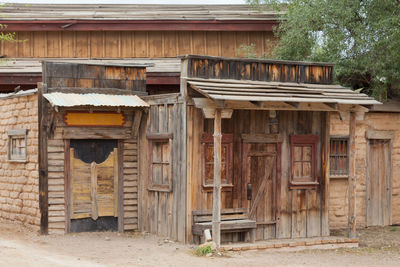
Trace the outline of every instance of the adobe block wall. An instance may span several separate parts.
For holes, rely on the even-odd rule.
[[[0,95],[0,217],[6,219],[33,225],[39,228],[40,224],[39,197],[38,152],[38,117],[37,94],[32,91],[30,93],[16,94]],[[27,129],[27,158],[26,162],[9,162],[7,154],[8,148],[8,136],[7,131],[11,129]]]
[[[365,227],[366,223],[366,182],[367,160],[367,140],[364,133],[368,130],[377,130],[394,131],[394,136],[392,151],[392,224],[400,223],[400,113],[366,113],[365,115],[357,114],[356,121],[356,208],[357,217],[356,222],[357,227]],[[348,203],[348,182],[347,178],[330,178],[330,196],[329,223],[331,229],[347,227]],[[349,132],[349,113],[342,113],[342,121],[338,114],[331,114],[331,136],[338,135],[344,135],[348,136]]]

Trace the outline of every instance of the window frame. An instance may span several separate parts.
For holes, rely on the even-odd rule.
[[[7,161],[10,162],[20,162],[24,163],[27,162],[27,157],[28,153],[27,148],[27,134],[28,130],[26,129],[11,129],[7,131],[8,142],[7,147]],[[13,149],[12,144],[12,140],[13,138],[24,139],[23,143],[24,141],[25,152],[23,156],[19,158],[14,158],[15,155],[13,155],[12,150]]]
[[[349,175],[349,136],[330,136],[329,149],[329,176],[332,178],[347,178]],[[346,157],[346,172],[344,173],[339,174],[335,173],[332,172],[332,167],[331,160],[334,156],[336,161],[337,160],[337,156],[341,156],[343,155],[338,155],[332,156],[332,141],[345,141],[347,142]],[[334,170],[337,171],[339,170]]]
[[[319,139],[319,135],[310,135],[290,135],[290,149],[291,157],[290,161],[291,163],[290,170],[291,168],[290,186],[295,187],[309,187],[318,186],[320,182],[319,179],[317,168],[318,159],[317,150]],[[312,181],[294,181],[294,152],[295,146],[299,146],[303,147],[306,146],[311,146],[311,161]]]
[[[226,173],[225,175],[227,183],[222,183],[221,179],[221,187],[223,191],[231,191],[233,187],[233,170],[232,172],[233,166],[233,134],[222,134],[221,142],[222,146],[226,145],[226,151],[227,155],[225,165],[226,163]],[[208,133],[203,133],[201,139],[201,182],[203,191],[213,191],[213,184],[207,184],[206,181],[206,146],[211,144],[213,148],[214,139],[213,141],[213,135]]]
[[[173,139],[172,134],[151,134],[147,135],[148,145],[148,156],[149,162],[148,160],[149,172],[149,180],[148,189],[149,191],[172,192],[172,176],[173,172],[172,167],[173,157]],[[153,174],[153,152],[154,144],[159,143],[168,143],[168,152],[170,161],[168,163],[169,167],[168,176],[168,184],[164,184],[154,183]],[[165,163],[160,163],[163,164]]]

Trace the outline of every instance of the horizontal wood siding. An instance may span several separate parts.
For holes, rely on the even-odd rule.
[[[16,32],[16,39],[20,41],[16,43],[10,42],[0,42],[0,54],[4,54],[8,57],[25,58],[127,58],[143,57],[145,58],[168,57],[174,57],[185,54],[200,54],[205,55],[234,57],[238,56],[243,57],[247,56],[241,46],[246,45],[255,44],[255,51],[259,57],[269,53],[274,43],[272,32],[196,32],[186,31],[181,32],[169,31],[161,32],[157,31],[153,32],[107,32]]]
[[[125,231],[130,230],[138,230],[138,163],[137,156],[138,152],[137,147],[137,140],[132,139],[130,140],[125,140],[123,143],[123,223]]]
[[[48,142],[48,209],[49,225],[48,223],[49,234],[56,233],[66,233],[66,224],[65,193],[64,165],[64,140],[53,140],[49,139]]]
[[[94,65],[73,63],[45,62],[46,75],[44,81],[47,84],[48,88],[61,88],[66,87],[71,88],[75,87],[80,88],[115,88],[133,91],[146,91],[146,71],[145,67],[106,66],[104,65]]]
[[[182,102],[178,102],[176,98],[157,99],[152,101],[146,98],[146,101],[151,105],[149,113],[145,117],[142,123],[139,136],[140,140],[139,158],[140,160],[140,176],[139,180],[140,188],[139,194],[140,194],[139,204],[140,214],[140,230],[181,241],[185,241],[185,222],[186,210],[185,206],[186,189],[184,176],[182,163],[184,159],[183,148],[183,113],[184,106]],[[170,165],[171,163],[172,183],[171,190],[158,190],[155,188],[150,188],[150,175],[149,170],[151,167],[149,160],[149,143],[147,136],[155,136],[162,133],[167,138],[172,138],[172,142],[169,142],[172,151]]]

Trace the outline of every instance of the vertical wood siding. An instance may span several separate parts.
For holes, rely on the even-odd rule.
[[[326,196],[322,194],[321,187],[306,189],[289,188],[290,174],[290,147],[289,136],[295,134],[311,134],[319,136],[317,151],[317,176],[321,178],[321,168],[322,120],[323,112],[301,112],[279,111],[279,117],[280,137],[282,141],[279,148],[281,165],[276,167],[280,175],[277,179],[278,188],[277,195],[277,214],[280,218],[276,224],[265,225],[262,229],[258,229],[257,239],[309,237],[322,235],[328,226],[322,223],[321,199]],[[222,134],[233,134],[233,189],[230,191],[222,190],[222,208],[250,208],[250,202],[247,198],[247,181],[245,176],[243,158],[243,143],[242,134],[252,135],[257,134],[271,134],[268,111],[235,110],[231,119],[222,119]],[[187,170],[189,206],[187,212],[188,216],[187,235],[191,237],[191,214],[193,210],[212,210],[212,192],[203,189],[201,179],[201,136],[204,132],[212,134],[213,128],[212,120],[205,120],[200,109],[189,106],[187,113]],[[236,234],[223,237],[225,240],[236,241],[242,237]]]
[[[172,238],[181,241],[185,241],[186,191],[186,181],[184,171],[184,150],[183,152],[184,139],[183,114],[184,104],[176,100],[176,98],[164,98],[154,102],[148,101],[151,106],[148,114],[142,123],[139,137],[140,147],[139,151],[140,167],[140,178],[139,182],[140,186],[139,194],[140,220],[139,230],[149,232],[160,236]],[[172,186],[170,191],[165,190],[149,189],[150,182],[149,171],[151,167],[149,160],[149,146],[149,142],[146,136],[150,134],[172,134],[172,154],[171,158],[172,166]]]
[[[243,50],[239,48],[243,45],[249,45],[252,43],[256,45],[256,51],[258,55],[268,54],[274,43],[272,32],[193,32],[189,31],[185,32],[159,32],[154,32],[16,32],[17,43],[5,42],[0,42],[0,54],[4,54],[8,57],[25,58],[128,58],[142,57],[144,58],[171,57],[187,54],[204,54],[213,56],[240,57],[245,57]]]

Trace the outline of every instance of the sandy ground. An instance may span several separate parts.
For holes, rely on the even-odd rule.
[[[72,234],[64,235],[41,236],[31,229],[21,225],[0,220],[0,266],[150,266],[269,266],[400,266],[400,227],[391,227],[370,229],[359,232],[362,247],[355,249],[344,249],[325,251],[311,250],[296,252],[247,251],[226,253],[222,256],[208,257],[199,257],[194,255],[192,246],[187,246],[167,240],[161,239],[150,235],[136,234],[120,234],[112,232]]]

